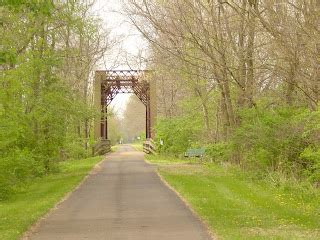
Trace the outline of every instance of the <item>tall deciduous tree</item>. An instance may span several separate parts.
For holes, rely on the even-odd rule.
[[[320,161],[317,152],[319,141],[310,136],[320,134],[316,118],[319,108],[319,95],[320,73],[319,69],[320,13],[319,1],[310,0],[304,1],[295,0],[291,1],[277,0],[268,1],[246,0],[230,0],[226,1],[214,0],[175,0],[169,1],[147,0],[128,0],[129,4],[127,11],[133,24],[149,42],[153,58],[150,67],[159,72],[158,78],[159,112],[171,123],[176,124],[180,121],[181,125],[185,124],[185,119],[199,123],[195,115],[203,117],[202,132],[195,128],[190,129],[190,140],[197,134],[198,144],[202,145],[210,142],[218,144],[228,143],[232,148],[231,159],[243,164],[246,159],[270,159],[273,171],[283,164],[287,164],[294,168],[300,169],[312,162],[312,166]],[[308,161],[302,157],[307,149],[312,149]],[[183,141],[188,138],[185,131],[177,131]],[[161,133],[166,129],[172,129],[162,120]],[[278,143],[277,148],[270,146],[270,140]],[[291,134],[283,134],[285,128]],[[178,142],[177,146],[188,146]],[[264,140],[260,142],[259,133]],[[300,115],[302,111],[306,112],[304,116]],[[173,114],[168,110],[175,109]],[[312,123],[312,128],[306,122]],[[284,124],[286,118],[288,125]],[[180,139],[176,136],[174,140]]]
[[[91,103],[91,80],[90,75],[98,60],[110,48],[108,33],[102,29],[99,20],[90,13],[94,1],[71,0],[65,1],[42,1],[24,0],[22,1],[3,1],[0,11],[3,18],[1,24],[1,43],[0,118],[0,194],[4,193],[17,183],[33,176],[46,173],[54,169],[54,163],[67,157],[77,158],[86,154],[85,147],[89,137],[89,128],[90,122],[95,113]]]

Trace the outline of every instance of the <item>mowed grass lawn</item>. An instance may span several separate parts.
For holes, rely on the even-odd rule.
[[[246,173],[231,167],[224,167],[213,164],[201,165],[184,161],[171,159],[169,161],[162,157],[156,156],[151,157],[147,156],[148,160],[152,163],[158,164],[159,172],[170,185],[174,187],[208,225],[213,234],[219,239],[309,239],[313,240],[320,239],[320,190],[307,190],[294,185],[285,187],[275,187],[265,181],[259,180],[255,180]]]
[[[35,180],[23,190],[10,196],[10,198],[4,201],[0,201],[0,239],[2,240],[17,239],[34,223],[58,202],[69,192],[73,190],[96,164],[102,160],[102,157],[87,158],[89,159],[67,161],[60,163],[59,167],[60,171],[57,173],[46,176]]]

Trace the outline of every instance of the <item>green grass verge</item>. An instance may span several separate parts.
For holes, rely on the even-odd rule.
[[[113,145],[115,146],[111,146],[111,152],[116,152],[119,148],[121,146],[117,145]]]
[[[224,167],[213,164],[191,164],[186,160],[172,159],[159,156],[147,156],[148,161],[158,164],[159,168],[159,172],[169,184],[175,188],[189,203],[193,208],[207,223],[214,234],[220,239],[320,239],[320,189],[307,189],[295,184],[284,187],[275,187],[266,181],[254,179],[249,173],[245,173],[234,167]]]
[[[42,178],[36,179],[21,192],[13,194],[9,199],[0,202],[0,239],[2,240],[17,239],[34,223],[42,216],[46,213],[61,199],[69,192],[75,188],[80,182],[97,163],[102,160],[102,157],[87,158],[89,159],[67,161],[60,164],[59,167],[60,171],[57,173],[48,175]]]

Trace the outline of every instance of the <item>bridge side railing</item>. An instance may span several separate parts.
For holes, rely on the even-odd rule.
[[[156,149],[154,141],[151,139],[146,139],[143,144],[143,151],[148,154],[154,154],[156,153]]]
[[[111,144],[110,140],[105,139],[101,139],[101,140],[94,144],[92,148],[92,154],[93,156],[102,155],[107,153],[111,151]]]

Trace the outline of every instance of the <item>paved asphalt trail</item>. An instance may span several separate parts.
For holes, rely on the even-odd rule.
[[[82,185],[65,201],[44,220],[40,224],[29,238],[35,240],[79,240],[83,239],[102,240],[207,240],[211,239],[202,223],[197,219],[172,190],[165,186],[156,173],[153,166],[143,162],[143,153],[135,151],[129,146],[123,144],[118,151],[107,156],[106,160],[100,165],[101,169],[95,174],[90,175]]]

